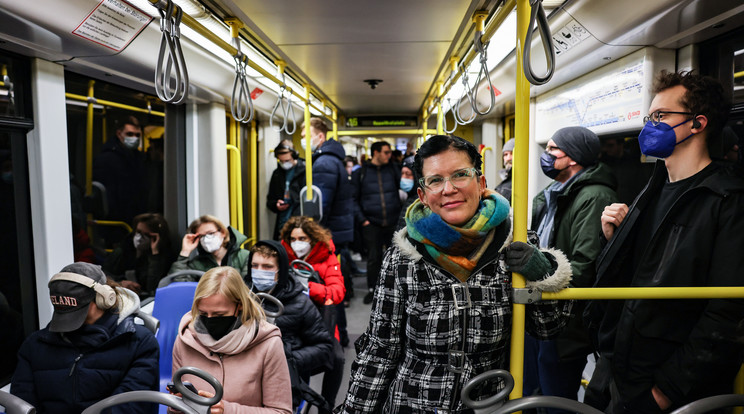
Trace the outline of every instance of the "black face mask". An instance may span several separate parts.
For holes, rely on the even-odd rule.
[[[217,316],[213,317],[199,316],[207,331],[213,339],[218,340],[222,338],[231,331],[237,320],[237,316]]]

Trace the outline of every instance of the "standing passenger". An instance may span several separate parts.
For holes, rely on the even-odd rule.
[[[498,172],[501,176],[502,180],[494,190],[503,196],[511,203],[512,187],[512,175],[513,153],[515,143],[515,139],[511,137],[504,145],[502,151],[502,159],[504,168]]]
[[[310,121],[311,147],[313,153],[312,170],[313,184],[320,188],[323,200],[322,210],[323,214],[320,224],[331,230],[335,245],[339,248],[353,241],[353,206],[352,193],[344,163],[345,151],[342,145],[338,141],[326,139],[328,128],[320,118],[313,117]],[[303,124],[302,131],[302,145],[304,150],[306,145],[305,140],[305,129]]]
[[[379,278],[383,252],[391,243],[401,208],[401,202],[399,194],[399,187],[401,175],[398,165],[390,162],[392,150],[387,142],[379,141],[372,144],[371,149],[371,161],[365,164],[351,176],[354,187],[354,209],[356,223],[362,225],[362,232],[367,252],[367,281],[368,293],[364,298],[364,304],[372,303],[373,291]]]
[[[173,372],[184,366],[192,366],[205,370],[221,383],[224,390],[223,399],[211,407],[211,413],[291,413],[292,401],[290,379],[279,328],[268,323],[256,297],[245,284],[239,273],[233,267],[217,267],[205,272],[196,288],[192,310],[183,316],[173,350]],[[202,396],[212,397],[211,386],[201,378],[186,374],[183,379],[192,382]]]
[[[598,160],[600,149],[600,140],[596,134],[584,127],[567,127],[557,131],[547,143],[546,151],[541,155],[540,162],[544,174],[555,180],[536,196],[533,202],[532,227],[538,232],[540,247],[561,249],[570,261],[573,276],[571,282],[571,287],[591,287],[595,281],[595,261],[602,248],[598,235],[601,230],[600,217],[605,206],[617,201],[616,181],[609,168]],[[538,385],[543,395],[558,396],[576,400],[583,370],[592,349],[586,332],[581,321],[584,302],[574,303],[571,317],[566,328],[556,340],[538,340],[528,334],[525,338],[525,395],[531,395]],[[549,409],[550,413],[561,413],[566,411]]]
[[[282,227],[291,216],[298,215],[300,210],[298,204],[300,191],[305,185],[305,163],[291,145],[291,141],[287,140],[283,140],[273,151],[279,165],[272,174],[266,199],[267,208],[276,214],[276,219],[273,237],[274,240],[278,240],[280,231]]]
[[[608,243],[597,260],[597,287],[743,286],[741,271],[744,267],[744,256],[739,252],[744,240],[744,184],[726,169],[712,162],[708,152],[708,141],[718,137],[726,121],[730,106],[720,83],[716,80],[688,72],[674,73],[662,72],[657,78],[654,97],[638,140],[644,154],[660,158],[650,181],[629,209],[625,204],[613,204],[605,208],[601,218],[602,232]],[[744,299],[698,299],[656,300],[631,299],[590,302],[585,318],[597,336],[601,360],[608,361],[611,399],[608,413],[662,413],[701,398],[731,392],[734,378],[742,362],[744,347],[741,339],[744,314]]]
[[[415,172],[422,186],[418,191],[419,199],[410,207],[406,216],[407,227],[396,233],[392,247],[385,255],[380,280],[375,291],[372,312],[367,330],[356,343],[358,354],[352,366],[349,389],[342,413],[468,413],[460,398],[461,387],[475,376],[492,369],[507,368],[512,319],[511,271],[520,272],[528,279],[528,285],[548,291],[556,291],[566,286],[570,278],[570,264],[560,251],[543,251],[522,242],[511,243],[510,204],[500,195],[486,189],[485,177],[480,174],[481,158],[475,146],[459,137],[438,135],[431,137],[421,147],[415,157]],[[571,301],[547,301],[526,306],[526,329],[542,339],[555,336],[563,326],[571,306]],[[498,383],[490,383],[470,395],[476,399],[495,394]]]

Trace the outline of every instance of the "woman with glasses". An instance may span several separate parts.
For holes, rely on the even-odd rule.
[[[190,269],[205,271],[220,266],[230,266],[238,270],[244,278],[248,272],[249,254],[247,250],[241,249],[241,245],[246,241],[247,237],[234,228],[225,225],[216,217],[209,215],[203,215],[191,223],[189,227],[189,233],[185,235],[182,241],[182,248],[178,257],[171,267],[169,273]],[[194,250],[198,250],[196,256],[190,257]]]
[[[414,171],[419,184],[418,197],[406,213],[406,227],[397,232],[383,262],[381,279],[375,290],[372,312],[367,330],[357,342],[358,353],[352,368],[349,391],[342,412],[357,413],[447,412],[458,413],[466,410],[460,399],[461,387],[474,376],[492,369],[507,369],[511,322],[511,271],[520,272],[528,281],[528,285],[547,291],[556,291],[566,287],[571,276],[570,264],[562,253],[555,250],[539,250],[531,245],[519,242],[511,243],[511,226],[509,201],[486,188],[486,179],[480,174],[481,158],[474,144],[453,136],[434,136],[426,141],[415,156]],[[541,338],[549,338],[560,332],[572,303],[551,301],[527,305],[527,331]],[[487,384],[470,396],[476,399],[496,394],[498,384]]]

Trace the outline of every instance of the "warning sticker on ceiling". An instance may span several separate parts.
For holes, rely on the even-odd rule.
[[[83,38],[113,50],[120,52],[152,21],[153,17],[124,0],[102,0],[85,18],[72,33]]]

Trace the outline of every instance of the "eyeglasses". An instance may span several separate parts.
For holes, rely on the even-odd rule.
[[[437,193],[443,191],[446,181],[450,181],[453,187],[458,188],[462,188],[468,185],[473,177],[479,175],[479,171],[474,167],[456,170],[450,177],[443,177],[439,175],[432,175],[424,177],[419,180],[420,185],[430,191]]]
[[[690,115],[694,115],[694,113],[690,112],[669,111],[665,111],[657,110],[651,114],[644,117],[643,120],[644,124],[651,121],[653,126],[658,126],[662,122],[664,114],[675,114]]]

